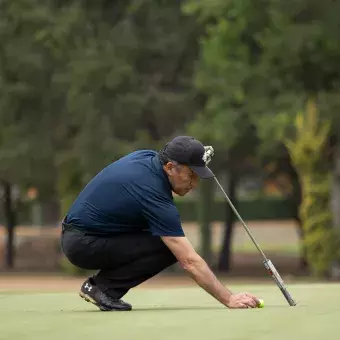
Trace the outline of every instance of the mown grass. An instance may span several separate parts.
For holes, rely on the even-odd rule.
[[[180,288],[134,289],[124,298],[135,307],[132,312],[99,312],[94,305],[86,303],[77,296],[77,292],[52,292],[48,293],[16,292],[7,291],[0,294],[0,312],[1,326],[0,339],[53,340],[67,339],[78,340],[100,338],[115,339],[134,339],[145,340],[149,339],[166,340],[192,339],[199,340],[213,339],[252,340],[281,340],[286,339],[301,340],[338,339],[340,312],[340,284],[296,284],[288,287],[292,295],[298,302],[297,307],[290,307],[274,284],[246,286],[236,284],[230,288],[235,291],[249,291],[264,299],[265,305],[264,309],[236,310],[227,309],[202,290],[196,287]]]

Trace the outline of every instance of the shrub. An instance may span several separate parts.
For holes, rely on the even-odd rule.
[[[295,137],[290,140],[284,140],[287,147],[294,165],[299,176],[303,194],[299,212],[304,233],[303,243],[306,250],[307,261],[312,273],[317,276],[325,276],[329,270],[331,262],[337,258],[338,236],[332,224],[332,217],[330,209],[330,192],[331,184],[329,167],[325,158],[325,145],[330,133],[330,123],[321,120],[313,100],[309,101],[305,113],[298,113],[295,123]]]

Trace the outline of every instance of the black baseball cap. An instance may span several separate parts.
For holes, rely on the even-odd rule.
[[[211,178],[215,176],[213,172],[208,168],[203,158],[205,152],[204,145],[199,141],[193,137],[189,136],[178,136],[166,144],[166,145],[162,151],[169,158],[181,164],[186,165],[194,171],[200,178],[205,179]]]

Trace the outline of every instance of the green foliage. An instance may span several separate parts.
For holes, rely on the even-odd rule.
[[[69,158],[70,159],[65,159],[60,163],[57,181],[58,194],[60,198],[60,206],[61,216],[64,217],[81,190],[85,184],[82,180],[83,176],[79,165],[75,159]]]
[[[295,124],[296,133],[293,138],[284,140],[290,154],[293,163],[299,175],[303,194],[302,202],[300,208],[300,215],[304,231],[304,243],[308,262],[313,274],[321,276],[327,273],[331,263],[336,255],[336,249],[333,242],[335,236],[330,209],[330,193],[331,185],[329,168],[325,154],[325,145],[328,139],[330,130],[330,123],[326,121],[322,121],[314,103],[311,99],[308,104],[305,112],[299,112],[296,117]]]
[[[205,35],[201,39],[201,51],[196,71],[195,81],[197,88],[206,95],[206,103],[204,111],[194,125],[197,131],[206,129],[219,142],[229,149],[240,143],[248,135],[249,126],[255,127],[255,135],[260,142],[260,148],[252,148],[250,152],[267,159],[285,159],[287,151],[282,146],[283,141],[294,132],[294,122],[297,111],[303,107],[305,100],[311,96],[315,97],[324,118],[333,123],[324,125],[319,136],[300,131],[302,140],[293,141],[301,146],[293,152],[298,153],[294,165],[306,182],[309,175],[314,186],[322,185],[324,178],[327,178],[330,167],[324,159],[319,147],[326,138],[340,132],[339,99],[339,79],[340,46],[337,42],[340,32],[336,13],[340,10],[340,2],[309,0],[265,0],[257,1],[187,0],[184,8],[186,12],[196,16],[206,25]],[[305,225],[308,230],[330,224],[329,206],[322,201],[302,208]],[[315,264],[314,270],[320,273],[326,264],[327,252],[325,248],[315,254],[311,265]],[[323,221],[309,227],[305,220],[319,219],[319,213],[315,209],[315,205],[319,204],[322,211],[327,213]],[[325,242],[333,236],[322,230],[320,242]],[[314,197],[307,183],[302,183],[305,195]],[[311,250],[316,239],[309,235],[306,238]],[[254,139],[248,143],[243,143],[243,150],[248,151],[247,146],[254,147]],[[324,184],[326,192],[329,184],[327,179]],[[312,149],[307,148],[309,142]],[[294,148],[290,145],[291,153]]]
[[[92,176],[109,163],[121,156],[138,148],[158,148],[175,133],[184,132],[186,123],[194,117],[198,104],[190,83],[199,31],[194,19],[182,16],[179,2],[165,1],[118,1],[110,4],[106,1],[56,1],[0,0],[0,83],[2,90],[0,96],[0,178],[22,185],[33,185],[50,193],[58,191],[61,196],[63,214],[75,195]]]
[[[228,12],[239,11],[239,5],[231,2],[215,1],[206,2],[202,1],[192,1],[185,4],[184,9],[186,13],[190,13],[202,18],[203,22],[207,22],[205,35],[201,37],[201,52],[195,75],[195,85],[206,97],[205,109],[192,124],[191,129],[197,135],[210,140],[220,149],[227,150],[240,143],[248,135],[251,124],[249,113],[244,110],[245,100],[245,85],[243,81],[250,71],[250,67],[245,61],[250,52],[247,45],[241,43],[240,35],[245,23],[244,17],[235,20],[235,14],[231,21]],[[245,143],[245,150],[254,144],[253,140],[249,143]]]
[[[202,118],[202,126],[206,126],[217,132],[216,138],[221,139],[224,134],[227,145],[232,145],[238,136],[243,136],[243,125],[238,122],[256,125],[265,152],[276,152],[276,147],[295,115],[309,94],[317,95],[320,108],[325,116],[339,122],[336,108],[339,108],[338,85],[340,74],[337,66],[340,60],[340,48],[337,42],[340,30],[335,13],[340,9],[340,3],[329,1],[290,0],[286,1],[269,0],[253,1],[249,0],[243,1],[234,0],[228,1],[215,0],[209,1],[186,1],[185,11],[201,19],[206,25],[206,33],[201,39],[201,52],[196,73],[196,86],[207,95],[206,109]],[[240,120],[246,114],[250,120]]]

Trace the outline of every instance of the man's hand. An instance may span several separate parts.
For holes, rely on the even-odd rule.
[[[201,287],[228,308],[255,308],[259,302],[258,299],[250,294],[244,293],[238,294],[234,294],[219,281],[202,258],[198,255],[186,237],[169,237],[162,237],[163,241],[176,257],[180,264],[190,275],[197,283]]]
[[[250,294],[246,293],[238,293],[240,294],[235,294],[231,295],[229,300],[226,304],[228,308],[232,309],[243,308],[256,308],[260,302],[256,297]]]

